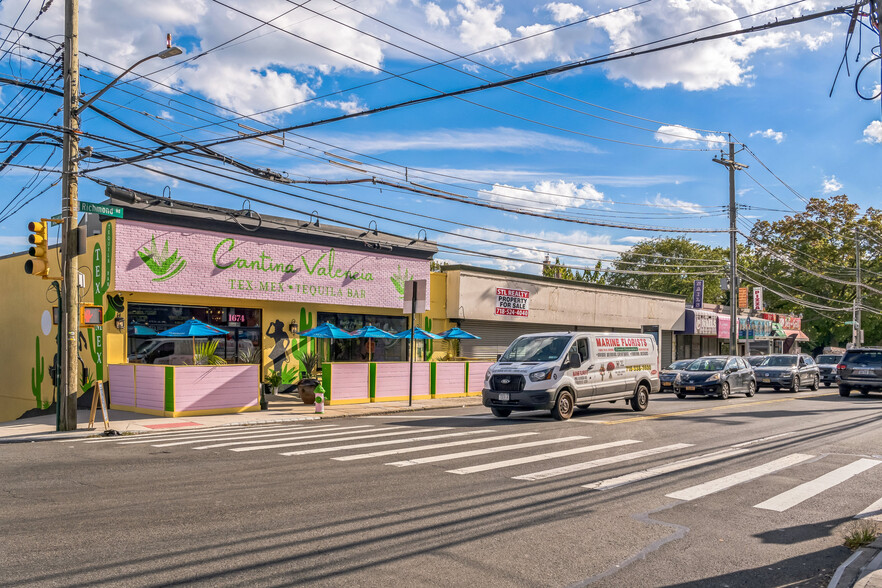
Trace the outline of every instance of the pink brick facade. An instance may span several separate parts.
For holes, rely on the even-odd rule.
[[[382,308],[402,309],[403,283],[408,279],[429,279],[429,261],[344,249],[334,249],[302,244],[120,220],[116,225],[115,289],[119,291],[223,297],[284,302],[315,303]]]

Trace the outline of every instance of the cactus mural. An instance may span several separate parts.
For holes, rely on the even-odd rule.
[[[433,355],[434,347],[434,340],[428,339],[424,341],[423,351],[424,357],[424,361],[429,361]],[[433,322],[431,318],[425,317],[424,320],[424,330],[431,332]]]
[[[104,320],[109,321],[115,317],[116,311],[111,305],[105,305],[104,297],[109,288],[111,275],[113,235],[113,227],[112,223],[105,223],[105,248],[103,253],[100,242],[96,243],[93,252],[93,303],[105,307]],[[103,381],[105,364],[103,324],[88,330],[89,349],[95,366],[95,376],[97,381]]]
[[[398,293],[400,299],[404,300],[405,282],[406,282],[415,278],[412,274],[411,275],[406,267],[402,274],[400,263],[398,266],[398,271],[390,277],[390,279]]]
[[[298,340],[292,345],[293,357],[297,358],[303,354],[310,354],[314,352],[315,341],[307,337],[298,337]],[[301,332],[309,330],[314,327],[312,316],[304,307],[300,307],[299,328]],[[304,371],[301,365],[300,369],[301,375]]]
[[[42,384],[45,373],[45,363],[44,359],[41,355],[40,348],[40,337],[35,337],[36,342],[35,346],[36,350],[35,367],[31,369],[31,382],[32,392],[35,397],[37,408],[43,409],[48,407],[50,403],[42,401]]]

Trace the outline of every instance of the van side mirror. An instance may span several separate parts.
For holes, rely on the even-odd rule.
[[[581,367],[581,357],[577,350],[571,350],[568,356],[568,363],[569,367]]]

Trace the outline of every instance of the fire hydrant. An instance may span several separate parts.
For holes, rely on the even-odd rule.
[[[325,392],[322,386],[320,384],[315,390],[315,413],[320,414],[324,414],[324,396]]]

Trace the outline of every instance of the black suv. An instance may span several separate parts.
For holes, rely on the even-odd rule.
[[[872,391],[882,391],[882,348],[854,348],[847,350],[837,368],[839,379],[839,392],[841,396],[848,397],[853,389],[857,389],[861,394],[866,395]]]

